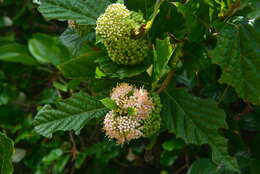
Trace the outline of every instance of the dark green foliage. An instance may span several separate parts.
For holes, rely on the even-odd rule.
[[[0,0],[0,174],[81,174],[85,173],[102,174],[152,173],[171,174],[260,174],[260,152],[260,35],[259,0],[104,0],[21,0]],[[103,120],[108,111],[117,109],[117,103],[109,98],[112,89],[122,82],[131,84],[138,88],[147,89],[155,104],[152,115],[144,124],[147,129],[143,129],[146,138],[140,138],[121,145],[105,136]],[[118,45],[104,42],[104,38],[96,35],[96,21],[100,15],[104,13],[109,4],[122,2],[132,13],[127,19],[134,19],[134,24],[129,20],[122,21],[130,23],[127,34],[128,42],[119,37],[120,42],[114,41]],[[129,63],[125,56],[116,57],[122,62],[114,61],[105,44],[111,44],[114,55],[128,55],[137,50],[140,54],[136,58],[137,62]],[[126,114],[133,115],[134,110],[129,109]],[[135,40],[139,48],[132,44]],[[114,35],[118,36],[119,31],[115,31]],[[120,54],[116,48],[122,48]]]

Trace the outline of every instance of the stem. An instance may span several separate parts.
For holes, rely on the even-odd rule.
[[[156,93],[159,94],[168,87],[169,83],[171,80],[175,72],[175,69],[172,69],[168,74],[164,81],[163,82],[160,88],[158,89]]]
[[[189,168],[189,160],[187,152],[185,154],[185,164],[176,171],[175,174],[179,174],[180,173],[187,168]]]
[[[185,165],[178,169],[175,173],[175,174],[179,174],[180,173],[184,170],[189,167],[186,163]]]
[[[76,159],[77,151],[78,153],[76,146],[76,145],[72,132],[69,132],[70,139],[72,143],[72,147],[73,146],[71,151],[72,155],[72,160],[74,161]]]
[[[157,0],[154,10],[152,15],[152,19],[148,21],[145,27],[146,34],[149,30],[150,30],[154,21],[160,10],[159,9],[161,5],[165,0]]]
[[[218,102],[219,105],[223,100],[229,88],[229,86],[227,86],[224,91]]]

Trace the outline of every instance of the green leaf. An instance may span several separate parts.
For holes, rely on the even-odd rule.
[[[221,66],[222,70],[222,74],[219,80],[220,83],[226,83],[231,86],[234,87],[239,96],[245,100],[256,104],[260,104],[260,44],[260,19],[256,20],[247,20],[243,18],[238,18],[238,20],[233,23],[227,23],[220,31],[216,48],[212,51],[210,53],[213,63]]]
[[[62,21],[67,20],[73,20],[77,22],[79,24],[91,25],[95,25],[96,23],[96,19],[104,12],[106,7],[110,4],[108,0],[55,0],[42,0],[40,5],[39,10],[45,18],[50,19],[58,19]]]
[[[39,34],[34,34],[32,39],[29,40],[29,49],[31,54],[41,63],[51,63],[55,65],[57,65],[67,60],[71,57],[69,50],[62,44],[60,42],[58,38],[44,34],[43,34],[37,33]]]
[[[194,0],[190,1],[187,1],[187,3],[175,2],[172,3],[177,7],[178,12],[179,12],[183,15],[186,22],[185,26],[185,28],[187,24],[188,35],[188,38],[190,42],[198,42],[202,41],[207,30],[207,28],[210,22],[210,17],[209,13],[210,7],[209,5],[210,1],[204,0]]]
[[[134,116],[136,114],[136,110],[134,108],[130,107],[127,109],[128,116],[129,115],[130,116]]]
[[[156,0],[141,0],[143,1],[137,0],[127,0],[124,2],[128,9],[132,11],[140,11],[142,12],[145,19],[150,19],[148,18],[152,15],[154,8],[154,6],[156,2]]]
[[[260,165],[259,167],[260,160],[258,159],[251,159],[250,164],[250,169],[252,174],[256,174],[260,172]]]
[[[95,35],[94,31],[87,34],[83,36],[79,36],[75,31],[75,30],[69,27],[61,34],[60,39],[61,43],[63,44],[69,49],[73,56],[79,56],[91,50],[91,47],[87,44],[84,43],[92,41],[95,39]]]
[[[35,65],[38,63],[33,59],[34,58],[30,56],[26,46],[20,44],[14,43],[10,44],[6,44],[2,46],[0,46],[0,61],[12,62],[25,64],[30,65]]]
[[[111,61],[109,57],[102,57],[98,59],[95,61],[99,64],[100,70],[102,70],[104,73],[113,78],[118,78],[123,79],[123,78],[136,76],[144,72],[149,68],[150,64],[150,60],[147,58],[143,64],[132,66],[124,66],[118,65]]]
[[[106,114],[107,110],[98,100],[82,92],[78,92],[80,93],[74,94],[71,98],[58,102],[56,105],[56,109],[49,105],[45,105],[37,114],[34,120],[35,130],[38,133],[46,137],[52,137],[52,134],[57,131],[65,131],[74,130],[78,134],[83,127],[87,124],[87,122],[94,118],[98,118],[102,117]]]
[[[0,132],[0,173],[3,174],[12,174],[13,172],[12,160],[12,156],[14,151],[14,148],[13,141],[7,137],[6,136],[6,135]]]
[[[58,93],[56,89],[52,88],[48,88],[46,89],[40,94],[38,103],[41,104],[51,104],[55,103],[58,99],[59,95],[58,97]]]
[[[15,34],[14,33],[10,33],[10,34],[3,36],[0,37],[0,46],[7,45],[5,44],[10,44],[15,42]]]
[[[81,56],[70,60],[58,66],[58,67],[60,70],[64,75],[65,76],[71,78],[82,77],[87,78],[94,77],[95,75],[96,65],[94,62],[101,54],[100,52],[94,51],[90,51],[85,54]]]
[[[55,81],[51,84],[53,84],[53,87],[61,91],[66,92],[68,91],[68,87],[64,84],[60,83],[56,81]]]
[[[113,110],[118,108],[118,107],[115,101],[109,98],[105,98],[101,100],[100,100],[104,106],[105,106],[109,109]]]
[[[246,6],[244,7],[249,7],[251,10],[249,14],[248,13],[247,17],[254,18],[258,18],[260,17],[260,13],[259,8],[260,8],[260,4],[259,0],[241,0],[241,5],[242,7]]]
[[[94,159],[97,159],[102,165],[102,163],[106,163],[110,160],[115,158],[119,156],[120,152],[120,149],[119,149],[117,144],[113,141],[112,141],[102,140],[104,141],[100,141],[86,148],[84,152],[86,156],[94,156]]]
[[[7,16],[1,16],[0,19],[0,28],[2,28],[9,27],[13,25],[13,22],[11,18]]]
[[[49,165],[51,164],[56,160],[60,159],[62,157],[63,153],[64,153],[62,149],[58,148],[56,149],[51,150],[51,152],[45,156],[43,157],[42,161],[45,165]]]
[[[174,36],[175,39],[180,40],[184,39],[188,32],[188,26],[186,21],[184,17],[178,10],[175,5],[168,1],[166,1],[161,4],[159,13],[155,19],[151,30],[151,36],[157,38],[157,37],[161,37],[161,34],[167,32],[167,33],[171,33],[171,36]]]
[[[168,72],[169,72],[170,67],[169,69],[168,65],[167,65],[174,51],[174,49],[170,42],[170,38],[168,37],[167,37],[163,40],[156,39],[156,47],[154,51],[154,59],[153,72],[152,77],[154,81],[154,83],[156,83]]]
[[[165,141],[162,145],[163,149],[167,151],[169,151],[178,150],[182,148],[184,144],[181,140],[175,139],[170,139],[172,140]]]
[[[210,159],[202,158],[197,160],[191,165],[191,166],[188,171],[187,174],[219,174],[221,173],[217,172],[217,167]]]
[[[218,133],[220,128],[227,128],[227,125],[225,121],[225,115],[224,111],[218,108],[216,103],[211,100],[201,99],[191,95],[184,89],[176,89],[165,93],[162,99],[163,108],[162,113],[162,118],[163,126],[176,134],[177,137],[181,137],[187,143],[202,145],[203,144],[209,144],[212,150],[212,157],[213,161],[219,164],[224,165],[227,169],[235,171],[239,171],[237,163],[234,159],[230,157],[227,151],[227,140]]]
[[[177,159],[178,157],[175,153],[167,151],[163,151],[160,156],[160,163],[165,166],[172,166]]]

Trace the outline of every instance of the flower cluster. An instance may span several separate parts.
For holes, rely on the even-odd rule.
[[[126,83],[122,83],[112,90],[111,95],[111,99],[114,100],[118,107],[118,108],[110,111],[106,116],[104,120],[104,126],[103,128],[107,136],[112,139],[116,139],[119,144],[122,144],[131,140],[140,138],[141,137],[148,137],[153,135],[159,130],[160,126],[160,112],[161,108],[159,96],[154,94],[149,95],[148,91],[142,88],[138,89],[133,86]]]
[[[97,19],[96,34],[100,36],[103,40],[105,46],[112,61],[118,64],[125,65],[133,65],[142,62],[147,55],[147,51],[148,47],[145,39],[141,38],[136,39],[132,37],[132,33],[137,33],[141,25],[145,23],[145,21],[142,16],[138,13],[129,10],[122,4],[116,3],[107,7],[106,12]]]

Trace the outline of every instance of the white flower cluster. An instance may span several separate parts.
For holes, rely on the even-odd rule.
[[[100,16],[97,20],[97,24],[96,29],[97,34],[99,34],[102,38],[112,40],[116,40],[121,37],[125,35],[127,33],[128,27],[129,26],[125,25],[126,18],[130,16],[130,11],[122,4],[117,3],[109,6],[107,8],[104,14]]]
[[[153,124],[160,125],[160,119],[150,119],[154,116],[153,111],[156,107],[153,102],[152,98],[146,90],[142,88],[138,89],[126,83],[122,83],[112,90],[111,97],[116,103],[118,105],[118,109],[110,111],[106,116],[104,120],[104,126],[103,128],[107,136],[112,139],[116,139],[119,144],[122,144],[131,140],[136,139],[147,136],[146,130],[152,130],[152,133],[158,131],[159,127],[157,126],[155,131],[153,131]],[[156,117],[159,115],[157,113]],[[147,124],[149,127],[148,129]]]
[[[133,119],[134,118],[126,117],[127,116],[124,117],[116,116],[116,114],[114,111],[110,111],[106,116],[104,120],[104,130],[105,130],[108,137],[110,138],[114,138],[116,139],[118,144],[122,144],[126,141],[129,141],[133,139],[136,139],[143,136],[143,133],[137,128],[140,127],[140,123]]]
[[[139,14],[128,10],[123,4],[116,3],[107,7],[104,14],[103,14],[97,19],[96,34],[101,37],[111,59],[113,61],[118,64],[125,65],[133,65],[142,62],[147,54],[147,48],[148,50],[147,44],[145,39],[141,38],[136,39],[132,38],[131,33],[139,29],[141,25],[145,23],[143,17]]]

